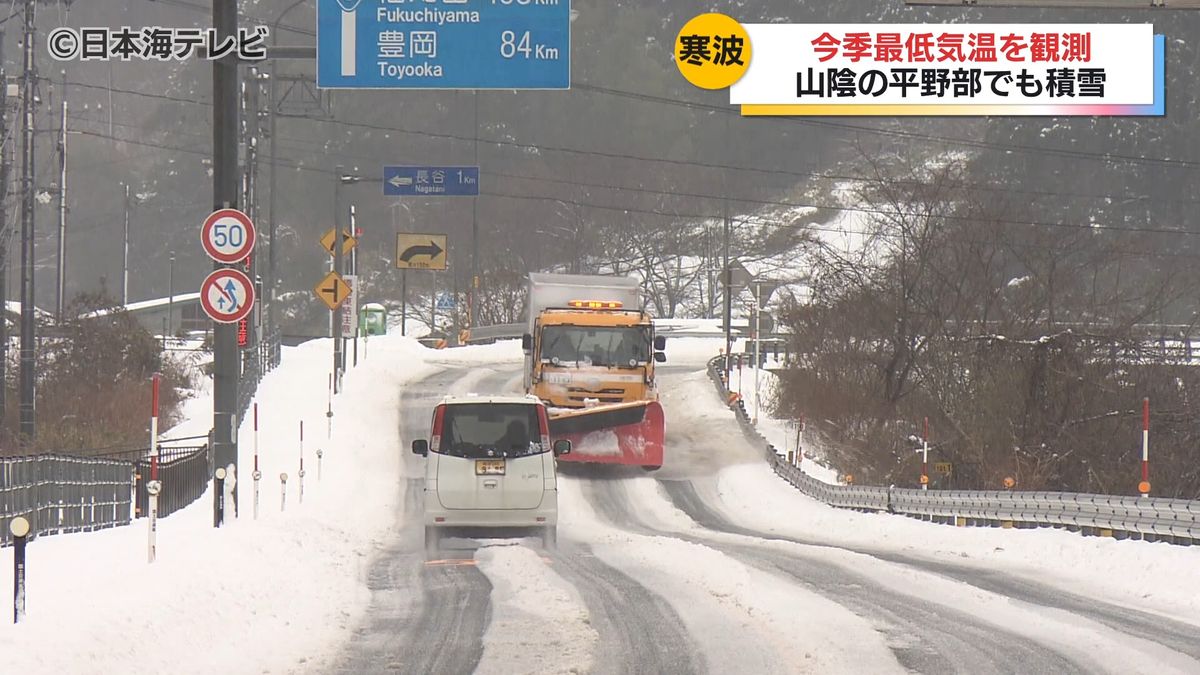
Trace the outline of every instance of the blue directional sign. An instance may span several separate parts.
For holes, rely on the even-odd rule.
[[[570,89],[570,0],[317,0],[317,84],[318,88],[403,89]]]
[[[474,196],[479,194],[479,166],[385,166],[383,173],[383,187],[385,196]]]

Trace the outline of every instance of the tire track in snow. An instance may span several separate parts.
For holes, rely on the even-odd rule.
[[[1200,627],[1167,617],[1074,594],[1029,579],[1013,577],[997,571],[984,570],[911,556],[898,552],[859,546],[835,544],[827,541],[811,540],[751,529],[734,523],[704,500],[692,481],[665,481],[660,481],[674,505],[703,526],[718,531],[858,553],[927,573],[933,574],[1032,605],[1065,611],[1102,624],[1122,634],[1152,642],[1195,659],[1200,659]]]
[[[721,543],[674,533],[667,534],[705,542],[763,568],[775,570],[835,601],[861,616],[872,618],[902,664],[920,673],[1078,673],[1090,672],[1091,666],[1076,664],[1067,656],[963,612],[942,605],[895,593],[868,577],[854,573],[837,564],[798,553],[772,550],[758,546]],[[696,492],[691,481],[658,481],[673,505],[704,529],[768,540],[763,534],[732,524],[706,504]]]
[[[756,530],[732,522],[710,501],[706,501],[692,481],[659,481],[672,504],[702,526],[713,531],[752,537],[767,541],[780,541],[865,555],[918,572],[965,584],[977,590],[995,594],[1027,606],[1031,609],[1066,613],[1111,629],[1117,633],[1163,648],[1165,658],[1182,655],[1195,659],[1200,644],[1200,629],[1182,622],[1062,592],[1036,582],[1007,576],[1000,572],[990,572],[908,556],[897,552],[876,550],[866,547],[841,546],[822,541],[813,541]],[[1101,664],[1090,668],[1104,668],[1107,664]]]
[[[718,640],[702,640],[702,647],[721,650],[708,655],[710,660],[727,662],[755,654],[764,658],[756,667],[781,672],[886,672],[903,671],[909,664],[892,648],[890,660],[886,657],[892,644],[882,636],[873,642],[864,639],[874,629],[871,621],[855,616],[852,611],[838,612],[837,603],[798,584],[786,590],[778,586],[781,582],[791,587],[789,575],[774,573],[755,577],[753,572],[763,566],[756,560],[748,561],[735,550],[704,539],[651,526],[642,519],[625,488],[627,481],[607,475],[603,478],[579,481],[582,493],[598,519],[621,531],[659,543],[671,542],[690,550],[680,554],[708,559],[726,558],[745,571],[729,575],[743,580],[711,589],[718,601],[712,609],[720,608],[721,618],[703,617],[704,603],[688,608],[694,629],[707,632],[720,631]],[[670,571],[646,570],[662,577],[665,583],[675,583],[674,576],[688,590],[694,584],[706,588],[705,573],[683,573],[673,567]],[[811,639],[812,634],[843,635],[842,630],[849,643],[829,645],[830,639]],[[794,616],[799,629],[791,632],[786,625]],[[823,627],[812,630],[814,619],[818,619]],[[812,614],[802,615],[797,606],[807,609]],[[626,478],[646,480],[631,473]],[[727,595],[732,587],[738,589],[733,596]],[[766,651],[777,651],[773,658],[766,655]],[[748,672],[758,672],[747,663]]]
[[[580,594],[599,639],[590,673],[618,675],[637,672],[690,674],[707,672],[703,658],[679,616],[664,598],[632,577],[596,557],[588,544],[567,539],[571,532],[561,532],[559,550],[548,554],[555,564],[555,571]],[[521,393],[523,375],[518,365],[509,370],[501,370],[478,387],[481,393]]]
[[[588,608],[591,621],[601,638],[601,658],[597,658],[592,672],[599,674],[650,673],[702,673],[707,671],[702,658],[678,615],[663,598],[631,577],[594,556],[588,544],[566,544],[554,558],[559,564],[558,573],[578,590]]]
[[[334,673],[469,673],[477,669],[483,650],[483,636],[491,618],[491,583],[474,565],[474,548],[446,551],[446,561],[426,561],[421,520],[424,483],[422,461],[411,454],[406,441],[427,436],[429,413],[434,402],[452,388],[468,388],[497,377],[493,372],[481,378],[478,371],[448,370],[408,386],[402,394],[403,426],[398,432],[397,451],[405,454],[405,477],[399,486],[404,492],[404,512],[396,525],[395,540],[372,563],[367,582],[373,594],[366,616],[335,667]]]

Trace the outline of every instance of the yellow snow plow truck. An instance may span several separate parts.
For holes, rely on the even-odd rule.
[[[652,318],[642,307],[639,281],[626,277],[530,273],[528,291],[528,331],[522,338],[526,364],[524,375],[525,392],[538,396],[547,406],[552,439],[570,439],[573,452],[558,458],[564,462],[637,465],[650,470],[661,468],[664,454],[664,418],[655,381],[655,363],[665,361],[665,336],[655,336]]]

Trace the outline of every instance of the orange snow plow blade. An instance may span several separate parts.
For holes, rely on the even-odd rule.
[[[570,439],[572,446],[570,453],[559,457],[562,462],[615,464],[641,466],[647,469],[659,469],[663,463],[665,438],[664,417],[661,405],[655,401],[640,401],[629,403],[611,404],[576,410],[551,409],[549,424],[552,439]]]

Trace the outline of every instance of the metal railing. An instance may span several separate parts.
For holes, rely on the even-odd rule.
[[[164,518],[196,501],[204,494],[211,476],[209,445],[197,447],[183,447],[164,449],[157,461],[157,476],[162,485],[158,501],[158,517]],[[148,517],[149,497],[146,487],[154,474],[154,462],[148,457],[135,462],[134,480],[135,504],[135,518]]]
[[[1200,501],[1192,500],[1063,492],[932,490],[871,486],[835,485],[822,482],[788,463],[754,426],[741,399],[732,406],[744,435],[751,444],[761,448],[776,474],[810,497],[835,507],[892,513],[963,526],[1020,527],[1055,526],[1090,534],[1117,535],[1187,544],[1200,540]],[[730,401],[730,391],[725,380],[724,355],[709,361],[709,374],[723,401]]]
[[[24,516],[31,524],[31,537],[95,530],[129,524],[131,518],[130,505],[133,467],[131,463],[118,460],[52,455],[0,458],[0,545],[7,546],[12,542],[8,523],[14,516]]]
[[[25,516],[31,523],[31,539],[41,536],[89,531],[127,525],[134,519],[147,516],[148,500],[145,484],[151,479],[152,462],[146,449],[121,452],[118,457],[89,457],[52,454],[18,457],[0,458],[0,547],[12,544],[8,524],[14,516]],[[209,445],[161,448],[158,463],[158,478],[163,483],[158,516],[164,517],[192,503],[204,493],[211,475]]]
[[[0,547],[12,544],[9,523],[14,516],[25,516],[31,523],[30,539],[55,534],[90,531],[131,524],[133,519],[148,516],[148,497],[146,486],[156,468],[161,487],[158,517],[166,517],[196,501],[205,493],[213,474],[211,442],[200,446],[159,446],[155,460],[151,460],[149,447],[116,450],[82,451],[71,455],[49,453],[35,456],[0,457]],[[281,335],[276,331],[265,337],[256,348],[243,351],[243,374],[239,384],[239,418],[245,413],[264,374],[280,365]]]

